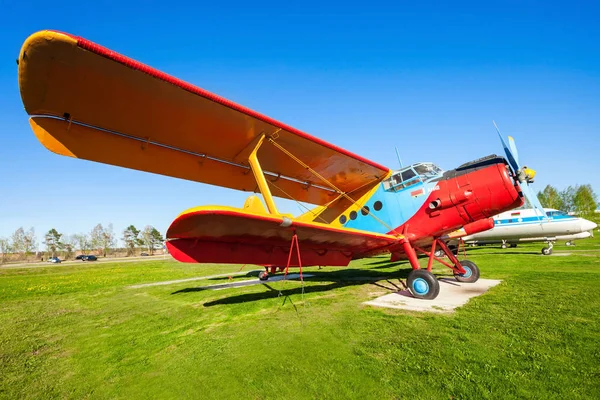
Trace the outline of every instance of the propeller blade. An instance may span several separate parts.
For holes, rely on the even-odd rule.
[[[545,211],[538,198],[533,191],[528,183],[522,182],[520,185],[523,194],[530,204],[534,209],[537,215],[543,217],[539,219],[544,220],[548,219]]]
[[[515,173],[521,168],[513,155],[512,151],[506,143],[499,130],[494,120],[493,123],[496,129],[499,136],[509,163]]]
[[[542,205],[530,186],[530,182],[533,182],[533,177],[536,172],[526,168],[521,168],[519,163],[518,152],[514,138],[510,136],[508,138],[509,144],[507,144],[502,136],[496,123],[493,120],[493,123],[499,136],[507,157],[507,160],[515,173],[519,178],[521,190],[523,194],[540,219],[540,221],[547,220],[548,218]],[[532,174],[529,177],[528,174]]]
[[[514,139],[512,136],[508,136],[509,147],[514,158],[517,164],[520,166],[520,165],[517,148],[516,149],[516,144]]]

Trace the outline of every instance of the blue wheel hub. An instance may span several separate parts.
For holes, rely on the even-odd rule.
[[[461,277],[466,278],[470,278],[472,275],[472,271],[470,267],[464,265],[462,266],[465,271],[465,273],[464,274],[460,274]]]
[[[413,282],[413,290],[419,295],[424,295],[428,293],[429,291],[429,285],[425,279],[421,278],[416,278]]]

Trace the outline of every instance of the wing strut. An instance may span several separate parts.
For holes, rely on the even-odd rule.
[[[280,214],[276,207],[274,200],[261,167],[257,157],[257,153],[260,147],[264,141],[265,137],[264,132],[258,140],[257,144],[249,155],[248,160],[256,181],[258,185],[262,195],[265,200],[267,207],[270,213],[276,215],[280,215]]]
[[[343,197],[350,201],[353,205],[358,205],[357,201],[356,201],[345,192],[340,189],[333,184],[320,174],[291,153],[278,143],[277,143],[273,137],[269,137],[268,139],[270,143],[301,165],[310,172],[322,181],[342,197]],[[389,232],[394,232],[395,235],[399,237],[403,236],[383,221],[372,213],[367,214],[372,217],[377,221],[387,228]]]

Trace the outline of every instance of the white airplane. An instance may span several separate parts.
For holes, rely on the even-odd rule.
[[[543,217],[534,209],[520,209],[508,211],[494,216],[494,225],[492,229],[463,237],[465,244],[488,244],[501,243],[503,249],[509,246],[514,247],[520,242],[547,242],[548,246],[542,249],[542,254],[547,255],[552,254],[553,243],[559,240],[567,240],[567,245],[574,245],[573,240],[586,238],[592,236],[591,231],[597,227],[597,223],[578,217],[569,215],[557,209],[543,208],[547,216]]]

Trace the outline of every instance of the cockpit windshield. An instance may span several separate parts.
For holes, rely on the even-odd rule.
[[[404,168],[398,171],[395,171],[389,179],[383,182],[386,190],[391,190],[398,191],[416,184],[421,183],[435,177],[442,175],[443,171],[437,166],[431,163],[418,163]]]
[[[424,179],[426,179],[433,176],[441,175],[442,171],[439,167],[434,164],[430,163],[419,163],[421,164],[416,164],[413,166],[416,172]]]

